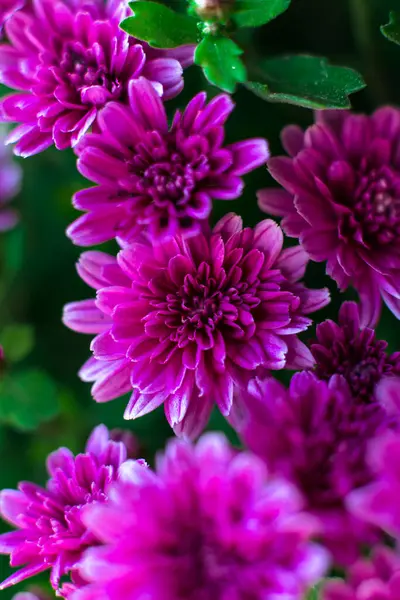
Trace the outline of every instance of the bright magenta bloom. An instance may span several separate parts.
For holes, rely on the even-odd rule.
[[[361,327],[358,304],[351,302],[344,302],[340,309],[338,323],[328,320],[316,325],[316,340],[309,346],[316,362],[314,373],[321,379],[328,380],[334,375],[341,375],[346,381],[354,397],[361,402],[375,402],[375,387],[384,377],[400,375],[400,352],[396,352],[390,355],[387,354],[387,342],[376,339],[375,331],[368,327]]]
[[[306,509],[319,520],[323,539],[338,563],[351,564],[359,555],[361,545],[375,541],[373,528],[354,516],[347,508],[347,497],[349,493],[373,481],[374,475],[367,458],[367,452],[371,440],[399,424],[398,420],[380,406],[378,402],[369,404],[355,402],[345,381],[339,376],[332,377],[329,384],[316,378],[312,373],[304,372],[294,375],[288,389],[272,378],[262,381],[258,379],[251,382],[244,403],[249,411],[247,423],[242,432],[242,437],[249,448],[265,460],[267,466],[275,475],[287,478],[295,484],[303,495]]]
[[[101,112],[98,119],[98,132],[87,136],[77,148],[79,157],[78,168],[82,174],[99,186],[79,191],[75,196],[73,205],[87,213],[70,226],[67,232],[75,244],[90,246],[118,237],[124,242],[134,242],[141,231],[147,232],[152,240],[159,241],[178,234],[189,236],[196,234],[206,226],[212,209],[212,199],[232,200],[240,196],[244,186],[242,175],[265,163],[269,156],[267,142],[262,139],[252,139],[224,146],[224,124],[235,105],[228,95],[220,95],[206,105],[206,93],[201,93],[194,97],[183,113],[177,112],[170,129],[163,103],[150,83],[143,78],[128,85],[129,107],[111,101]]]
[[[20,123],[8,139],[12,143],[16,142],[15,153],[25,157],[42,151],[54,143],[59,150],[75,146],[88,130],[95,125],[99,110],[111,101],[127,103],[128,82],[142,75],[150,80],[161,96],[169,98],[179,93],[183,87],[182,66],[190,64],[194,48],[185,47],[170,51],[157,51],[131,38],[118,27],[121,19],[129,13],[128,3],[122,0],[34,0],[25,8],[14,13],[7,21],[5,27],[9,44],[0,44],[0,81],[18,92],[1,100],[1,111],[3,120]]]
[[[9,554],[11,567],[22,567],[0,585],[0,590],[7,588],[41,572],[51,569],[50,580],[55,591],[59,588],[61,578],[67,574],[71,574],[72,580],[79,585],[80,579],[76,575],[76,566],[86,548],[98,542],[95,536],[88,531],[82,520],[83,507],[91,503],[101,503],[106,500],[110,483],[118,479],[120,467],[127,457],[126,449],[123,443],[110,440],[107,428],[102,424],[94,430],[86,445],[85,453],[74,456],[67,448],[60,448],[48,457],[47,469],[50,476],[45,489],[28,482],[21,482],[18,490],[3,490],[0,495],[0,512],[2,517],[17,529],[14,531],[0,535],[0,553]],[[68,591],[76,587],[66,584],[61,592],[64,597],[69,597]]]
[[[144,241],[124,248],[115,259],[103,253],[91,252],[83,254],[78,269],[82,278],[97,291],[97,298],[67,305],[64,312],[64,323],[75,331],[97,334],[91,345],[93,356],[81,370],[82,380],[95,382],[91,392],[98,402],[109,401],[133,390],[125,415],[129,419],[148,413],[163,403],[168,421],[178,435],[196,436],[205,428],[215,402],[224,416],[234,418],[239,406],[234,400],[234,387],[244,389],[256,370],[310,367],[313,363],[311,353],[296,335],[312,323],[308,315],[329,302],[328,290],[310,290],[297,281],[303,276],[307,261],[305,253],[299,247],[282,250],[283,236],[278,225],[270,220],[262,221],[254,229],[242,228],[241,218],[230,213],[218,223],[211,234],[202,234],[186,239],[178,236],[160,245]]]
[[[371,559],[360,559],[350,568],[345,581],[339,579],[335,580],[329,580],[322,590],[322,600],[398,600],[400,589],[400,557],[398,554],[387,547],[382,546],[378,546],[373,549]]]
[[[371,443],[369,457],[370,466],[375,474],[374,481],[368,486],[351,494],[347,503],[354,514],[368,522],[380,527],[396,538],[400,540],[400,438],[399,434],[389,433]],[[393,414],[398,415],[400,411],[400,378],[388,378],[380,383],[377,390],[380,400]]]
[[[359,115],[344,111],[330,111],[318,113],[316,123],[304,132],[293,125],[284,129],[282,135],[284,146],[290,157],[279,157],[271,159],[269,166],[271,174],[285,188],[262,190],[259,194],[259,206],[267,213],[283,217],[282,227],[286,234],[299,239],[312,260],[327,262],[327,272],[337,283],[341,291],[351,285],[357,289],[362,304],[361,319],[363,325],[375,326],[379,318],[382,299],[396,316],[400,319],[400,156],[398,150],[398,141],[400,133],[400,109],[386,107],[378,109],[372,116]]]
[[[262,600],[281,597],[290,600],[300,600],[307,588],[323,575],[327,565],[327,557],[323,549],[309,542],[315,530],[313,519],[301,512],[301,502],[295,489],[283,482],[269,479],[265,466],[257,457],[233,450],[221,434],[207,434],[194,446],[177,439],[170,442],[164,456],[158,459],[155,473],[134,463],[125,463],[122,481],[113,487],[107,506],[98,504],[85,511],[84,521],[94,536],[101,540],[105,546],[88,550],[81,564],[81,576],[92,583],[73,596],[73,600],[137,600],[147,598],[155,600]]]

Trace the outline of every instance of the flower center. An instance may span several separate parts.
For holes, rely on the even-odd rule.
[[[212,274],[210,266],[205,262],[199,266],[196,274],[187,274],[184,279],[184,284],[173,293],[169,293],[166,297],[166,301],[161,304],[157,303],[157,308],[168,311],[168,317],[163,319],[170,331],[169,339],[182,347],[194,341],[203,351],[213,347],[218,330],[226,338],[233,338],[245,341],[253,336],[255,329],[253,311],[261,301],[257,297],[258,279],[251,285],[241,282],[233,286],[223,269],[217,278]]]
[[[343,375],[350,387],[354,397],[364,402],[370,402],[372,399],[374,388],[376,384],[384,374],[392,370],[392,366],[390,360],[385,351],[386,347],[386,343],[378,340],[372,341],[368,347],[361,343],[359,348],[355,339],[350,346],[349,343],[335,342],[330,349],[330,354],[329,359],[324,362],[318,361],[316,372],[317,376],[321,379],[328,380],[332,375],[337,374]]]
[[[354,211],[357,220],[362,223],[364,232],[367,238],[371,241],[377,241],[381,244],[388,244],[397,239],[400,233],[400,176],[386,166],[379,169],[375,169],[364,174],[360,178],[358,187],[356,191],[356,202]]]
[[[155,204],[161,207],[167,203],[174,202],[176,205],[185,204],[190,200],[191,194],[195,186],[195,182],[192,165],[183,165],[180,161],[175,163],[168,162],[151,165],[144,171],[142,182],[144,190],[152,196]]]
[[[174,134],[170,135],[168,139],[163,139],[155,132],[149,134],[147,144],[138,144],[129,165],[130,171],[137,177],[136,184],[136,189],[139,194],[143,194],[150,198],[153,204],[159,208],[167,209],[173,205],[178,212],[184,210],[188,204],[193,203],[193,196],[198,182],[208,176],[209,168],[207,157],[203,155],[200,149],[192,149],[189,154],[177,147],[177,141]]]
[[[123,87],[120,82],[112,77],[108,71],[101,57],[101,52],[97,51],[93,48],[85,48],[80,42],[67,42],[64,47],[64,50],[61,61],[60,66],[68,83],[80,93],[81,101],[85,104],[97,105],[101,106],[107,101],[113,99],[120,99],[123,91]]]

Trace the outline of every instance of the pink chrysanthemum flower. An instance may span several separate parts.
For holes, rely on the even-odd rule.
[[[22,8],[25,4],[27,0],[1,0],[0,7],[0,39],[3,34],[3,28],[5,23],[12,15],[16,11]]]
[[[321,379],[328,380],[334,375],[342,375],[347,382],[354,397],[363,402],[373,402],[375,388],[382,378],[392,375],[400,375],[400,351],[389,355],[386,351],[388,345],[386,341],[376,339],[374,330],[368,327],[361,327],[358,304],[351,302],[344,302],[340,308],[338,324],[329,319],[317,325],[316,332],[316,340],[309,346],[316,362],[314,373]]]
[[[323,600],[398,600],[400,589],[400,558],[399,554],[388,548],[383,546],[378,546],[373,549],[372,555],[370,559],[360,559],[353,564],[349,570],[345,581],[338,579],[329,580],[324,586],[322,590],[321,596]]]
[[[283,217],[282,228],[287,235],[298,238],[311,258],[316,261],[327,261],[327,272],[337,283],[341,291],[352,285],[357,289],[362,304],[361,319],[363,325],[373,326],[378,321],[382,299],[396,316],[400,319],[400,157],[398,151],[398,141],[400,133],[400,109],[387,107],[378,109],[371,117],[339,111],[320,112],[317,116],[317,122],[304,133],[299,127],[289,126],[282,131],[282,142],[290,157],[279,157],[270,159],[269,168],[272,175],[285,189],[259,191],[259,206],[267,213]]]
[[[8,208],[8,204],[20,190],[22,175],[22,171],[19,165],[12,160],[12,154],[8,148],[4,145],[4,131],[0,129],[0,232],[7,231],[15,226],[18,221],[18,215],[15,210]]]
[[[310,542],[315,523],[308,515],[301,513],[301,501],[295,489],[285,482],[270,480],[262,462],[254,456],[234,451],[221,434],[207,434],[194,446],[179,440],[171,441],[164,456],[157,461],[156,473],[127,462],[124,469],[124,482],[113,487],[107,507],[99,505],[85,511],[84,519],[87,526],[105,545],[87,552],[81,564],[81,576],[94,584],[81,589],[73,598],[77,600],[136,600],[147,598],[154,600],[261,600],[281,597],[290,600],[301,599],[305,590],[323,575],[327,565],[327,557],[323,549]]]
[[[64,575],[71,574],[73,581],[80,581],[75,576],[76,565],[85,549],[98,542],[95,536],[88,531],[82,520],[83,508],[91,503],[101,503],[106,501],[109,485],[118,478],[120,465],[126,460],[127,451],[123,443],[110,440],[107,428],[102,425],[94,430],[87,443],[85,453],[74,456],[67,448],[60,448],[48,457],[47,468],[50,477],[45,488],[26,482],[21,483],[18,490],[3,490],[0,495],[0,513],[3,518],[15,527],[16,531],[0,535],[0,554],[10,554],[10,564],[14,567],[22,567],[0,585],[0,591],[25,579],[51,568],[51,585],[57,590]]]
[[[98,402],[106,402],[134,389],[124,417],[131,419],[148,413],[163,403],[168,421],[178,435],[196,436],[204,429],[215,402],[224,416],[234,417],[234,386],[245,387],[256,370],[310,367],[313,363],[310,351],[296,336],[313,322],[307,315],[330,302],[328,290],[310,290],[297,281],[303,276],[307,261],[306,256],[300,247],[282,250],[283,235],[278,225],[269,219],[260,223],[253,229],[243,229],[241,218],[230,213],[218,223],[211,234],[185,239],[179,236],[161,245],[152,246],[146,240],[123,249],[116,260],[102,252],[83,253],[78,269],[82,279],[97,290],[97,298],[67,305],[64,312],[64,323],[75,331],[98,334],[90,345],[94,356],[82,368],[80,375],[84,381],[96,381],[91,391]]]
[[[247,394],[244,400],[249,412],[241,436],[251,450],[264,459],[271,472],[292,481],[303,495],[306,509],[320,521],[322,537],[338,562],[344,564],[349,564],[359,556],[360,543],[368,543],[374,540],[373,529],[355,517],[347,510],[346,499],[348,494],[370,482],[374,478],[367,459],[367,449],[371,439],[397,425],[398,420],[381,408],[378,403],[369,405],[356,403],[343,379],[337,376],[331,378],[329,385],[324,381],[319,381],[312,373],[304,372],[293,376],[288,390],[277,381],[271,378],[263,381],[256,379],[250,383]]]
[[[123,0],[35,0],[25,9],[15,12],[7,21],[5,27],[9,44],[0,44],[0,81],[9,87],[20,91],[3,99],[0,107],[3,120],[21,123],[9,136],[9,142],[16,142],[15,153],[25,157],[42,151],[54,143],[59,150],[75,145],[96,121],[99,110],[111,101],[127,102],[127,88],[129,81],[142,75],[148,78],[164,98],[169,98],[180,92],[183,86],[182,65],[190,64],[194,49],[186,47],[168,52],[151,49],[131,38],[119,28],[120,21],[129,11],[128,3]]]
[[[74,206],[87,212],[69,227],[67,234],[77,245],[90,246],[118,237],[129,244],[145,227],[152,239],[161,241],[176,234],[193,235],[201,230],[210,214],[213,199],[232,200],[240,196],[244,185],[241,176],[266,162],[269,156],[267,142],[262,139],[252,139],[230,145],[223,146],[225,121],[235,106],[228,95],[219,95],[207,105],[205,92],[195,96],[183,113],[177,112],[170,129],[163,103],[150,83],[142,78],[128,85],[130,107],[111,102],[99,113],[98,124],[99,132],[86,136],[77,149],[79,157],[78,168],[82,174],[99,186],[80,191],[75,195]]]
[[[396,538],[400,539],[400,434],[389,433],[371,443],[369,455],[370,465],[375,474],[375,480],[368,486],[351,494],[348,499],[348,505],[355,514],[366,521],[380,527]],[[389,411],[397,415],[400,411],[400,378],[389,378],[382,381],[376,389],[382,404],[385,404]]]

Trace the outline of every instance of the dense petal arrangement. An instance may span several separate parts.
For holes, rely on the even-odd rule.
[[[110,440],[107,428],[101,425],[94,430],[87,443],[85,453],[74,456],[67,448],[61,448],[50,455],[47,461],[47,469],[50,477],[45,489],[27,481],[21,483],[18,490],[3,490],[0,495],[0,515],[17,529],[0,536],[0,554],[10,554],[10,564],[14,567],[22,567],[0,585],[1,590],[46,570],[51,569],[50,579],[54,589],[58,589],[62,577],[69,573],[75,579],[75,567],[85,549],[94,544],[98,543],[94,535],[88,531],[82,520],[83,508],[91,503],[101,503],[105,501],[110,484],[118,478],[119,468],[126,459],[127,452],[123,443]],[[67,584],[66,590],[72,587]]]
[[[345,581],[339,579],[329,581],[324,587],[322,593],[323,600],[398,600],[400,587],[400,556],[392,550],[387,547],[381,546],[376,546],[373,551],[370,559],[360,559],[350,568]]]
[[[164,105],[151,84],[142,78],[129,84],[128,90],[130,106],[125,107],[112,101],[100,113],[98,119],[99,132],[88,135],[77,148],[79,157],[78,168],[82,174],[99,186],[80,191],[75,195],[74,206],[88,212],[70,226],[67,232],[76,245],[91,246],[119,236],[125,243],[134,240],[143,229],[156,241],[179,234],[194,235],[204,227],[211,211],[213,199],[231,200],[239,197],[243,189],[242,175],[266,162],[269,156],[267,142],[261,139],[252,139],[223,147],[224,123],[235,106],[228,95],[220,95],[206,105],[206,93],[197,94],[189,104],[183,114],[177,113],[169,130]]]
[[[92,392],[96,401],[105,402],[134,389],[124,417],[130,419],[148,413],[163,403],[168,421],[178,435],[195,436],[205,427],[215,402],[224,416],[231,416],[237,407],[233,402],[235,385],[244,388],[256,369],[281,369],[285,367],[312,366],[312,357],[306,346],[296,336],[313,322],[306,316],[329,302],[328,290],[310,290],[297,281],[304,273],[308,258],[300,247],[282,250],[283,236],[278,225],[269,219],[259,223],[254,229],[242,228],[241,218],[230,213],[218,223],[210,235],[201,234],[186,239],[178,236],[160,245],[142,241],[123,249],[116,260],[102,252],[83,253],[78,269],[82,278],[97,290],[97,298],[67,305],[64,312],[64,323],[75,331],[98,334],[91,344],[93,356],[80,372],[82,380],[95,381]]]
[[[221,434],[207,434],[195,446],[179,440],[171,441],[163,457],[157,461],[156,473],[126,462],[123,480],[114,487],[107,505],[97,505],[86,511],[84,519],[87,526],[106,546],[87,551],[81,566],[81,576],[94,584],[84,587],[74,596],[74,600],[138,600],[145,597],[155,600],[262,600],[266,598],[283,597],[289,600],[300,599],[307,588],[318,580],[327,566],[327,558],[323,550],[309,541],[314,529],[314,521],[301,512],[301,502],[296,490],[286,483],[270,480],[263,462],[254,456],[234,451]]]
[[[362,307],[361,315],[363,324],[373,326],[378,320],[383,299],[391,311],[400,319],[400,157],[398,151],[398,139],[400,132],[400,109],[385,107],[377,110],[371,117],[338,111],[318,114],[316,123],[304,132],[299,127],[291,126],[284,129],[282,136],[283,144],[290,157],[272,158],[268,166],[272,175],[285,190],[262,190],[259,194],[259,206],[267,213],[283,217],[282,226],[287,235],[298,238],[314,261],[327,261],[327,272],[343,291],[351,284],[359,291]]]
[[[21,186],[22,171],[19,165],[12,160],[12,155],[8,148],[4,145],[5,138],[4,131],[0,131],[0,232],[6,231],[14,227],[18,220],[18,215],[13,209],[9,209],[7,205],[19,191]]]
[[[358,516],[373,524],[377,525],[398,539],[400,538],[400,506],[399,502],[400,486],[400,435],[387,433],[371,443],[369,458],[370,467],[376,474],[374,481],[368,486],[351,494],[348,499],[348,504],[351,510]],[[400,409],[400,378],[391,378],[381,382],[378,387],[378,392],[391,410],[397,414]]]
[[[3,120],[21,123],[8,138],[11,143],[16,142],[15,153],[27,157],[45,149],[54,143],[59,150],[75,145],[96,121],[99,110],[110,101],[126,102],[128,81],[143,75],[152,81],[158,92],[166,98],[176,95],[183,88],[182,65],[190,62],[194,50],[187,47],[167,53],[150,49],[131,38],[119,28],[119,22],[129,11],[128,4],[123,0],[35,0],[25,8],[14,13],[7,21],[5,27],[9,44],[0,44],[0,82],[18,91],[2,100],[0,112]]]
[[[312,373],[304,372],[293,376],[288,390],[274,379],[255,380],[250,383],[245,403],[250,410],[247,423],[242,433],[243,440],[252,451],[263,458],[272,472],[293,481],[305,498],[306,508],[320,520],[323,538],[339,563],[351,562],[358,557],[359,542],[365,543],[371,540],[371,529],[353,516],[347,509],[346,500],[348,493],[372,481],[373,475],[367,459],[367,448],[371,439],[395,426],[398,419],[392,417],[376,403],[369,405],[355,402],[344,380],[334,376],[329,383],[317,379]]]
[[[376,384],[382,379],[390,375],[400,375],[400,351],[389,355],[386,351],[388,345],[386,341],[377,340],[373,329],[361,326],[358,304],[352,302],[344,302],[340,308],[338,324],[329,319],[317,325],[316,332],[316,340],[309,346],[316,362],[314,373],[321,379],[328,380],[334,375],[340,375],[344,377],[348,384],[354,397],[363,402],[371,402],[375,400],[374,393]]]

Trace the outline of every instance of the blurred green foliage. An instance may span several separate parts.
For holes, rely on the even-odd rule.
[[[66,226],[78,215],[71,205],[71,194],[87,184],[76,170],[73,153],[51,150],[22,162],[24,177],[23,190],[15,202],[21,214],[21,222],[17,229],[0,237],[0,342],[8,348],[9,360],[4,366],[3,386],[0,390],[0,488],[15,487],[20,480],[31,480],[43,484],[45,480],[45,460],[48,453],[59,446],[67,446],[77,453],[83,449],[86,438],[92,427],[101,422],[110,427],[126,427],[138,436],[145,457],[152,463],[154,454],[171,434],[161,408],[135,422],[125,422],[122,418],[126,397],[107,404],[96,404],[91,398],[89,385],[81,382],[75,374],[88,356],[90,337],[73,333],[63,326],[60,320],[63,304],[93,295],[76,274],[75,263],[81,251],[64,236]],[[333,2],[317,0],[293,0],[288,11],[264,28],[241,30],[237,39],[246,50],[246,64],[254,64],[260,59],[287,53],[309,53],[328,57],[331,63],[347,65],[361,71],[369,87],[351,98],[356,109],[371,112],[379,103],[400,103],[400,48],[386,40],[380,33],[380,25],[387,22],[393,0],[337,0]],[[237,107],[227,126],[227,141],[263,136],[269,140],[272,154],[280,153],[279,131],[289,123],[310,124],[313,114],[308,110],[288,105],[267,103],[242,87],[235,95]],[[215,202],[214,222],[229,210],[242,214],[246,225],[255,225],[263,216],[256,204],[255,190],[273,183],[266,169],[261,168],[246,178],[247,185],[243,197],[233,202]],[[335,319],[342,300],[354,297],[353,293],[339,294],[334,283],[324,275],[324,265],[312,264],[307,271],[307,283],[314,287],[329,286],[332,292],[332,304],[315,316],[319,321],[329,316]],[[210,96],[217,94],[218,89],[208,86],[200,70],[194,67],[187,71],[185,91],[178,98],[168,104],[170,113],[179,106],[184,106],[194,93],[206,88]],[[391,350],[399,349],[399,323],[386,309],[378,329],[380,337],[387,339]],[[235,436],[220,414],[214,413],[209,428],[225,430],[234,442]],[[0,557],[0,579],[9,574],[7,557]],[[16,590],[0,592],[0,600],[9,600]],[[109,243],[101,248],[115,253],[116,246]],[[6,382],[8,377],[19,389],[12,391]],[[168,5],[178,8],[180,0],[171,0]],[[280,377],[286,381],[290,374],[281,372]],[[0,530],[7,530],[7,526],[1,523]],[[310,330],[305,337],[313,337]]]

